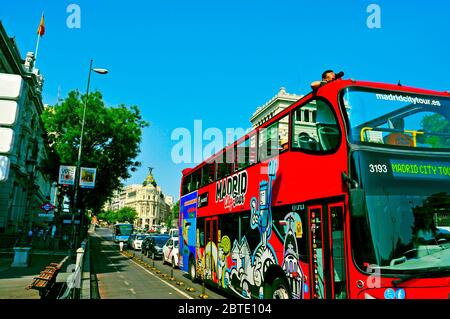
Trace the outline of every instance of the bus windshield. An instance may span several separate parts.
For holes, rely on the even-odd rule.
[[[352,237],[354,258],[360,269],[367,270],[368,265],[380,268],[382,273],[392,273],[409,271],[416,272],[437,270],[450,272],[450,161],[448,157],[401,155],[375,152],[359,151],[353,153],[352,164],[354,171],[353,177],[360,183],[359,187],[364,190],[364,207],[361,207],[362,214],[352,214]]]
[[[341,101],[346,110],[350,125],[349,138],[351,143],[360,144],[364,143],[379,144],[390,147],[450,149],[450,98],[399,92],[356,88],[351,87],[344,90]]]

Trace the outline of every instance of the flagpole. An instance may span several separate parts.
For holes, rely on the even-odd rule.
[[[41,37],[39,33],[38,34],[36,47],[35,54],[34,68],[36,68],[36,64],[37,60],[38,50],[39,46],[40,38]]]
[[[37,42],[36,46],[34,64],[34,68],[36,68],[37,59],[39,46],[41,34],[41,25],[40,23],[38,30]],[[43,21],[42,20],[44,16],[44,12],[42,12],[41,19],[41,23],[43,23]]]

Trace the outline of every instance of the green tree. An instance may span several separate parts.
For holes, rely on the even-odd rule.
[[[450,123],[445,117],[438,113],[430,115],[424,116],[422,120],[422,127],[425,132],[438,133],[448,133],[450,130]],[[430,135],[425,138],[425,143],[432,145],[433,148],[447,148],[450,144],[450,137],[446,136],[442,136]]]
[[[127,222],[133,223],[138,216],[138,215],[135,209],[133,208],[128,207],[124,207],[118,211],[117,212],[117,221],[120,222],[124,222],[129,221]]]
[[[179,203],[180,205],[179,199],[174,206],[172,208],[170,214],[169,213],[166,222],[167,227],[171,228],[173,220],[178,220],[179,214]]]
[[[86,110],[84,132],[82,143],[81,158],[80,166],[97,168],[96,180],[94,189],[79,189],[78,202],[79,208],[84,209],[89,208],[95,211],[99,211],[108,198],[112,196],[113,191],[121,186],[120,179],[128,179],[141,163],[135,160],[140,151],[139,147],[142,135],[142,129],[150,125],[141,118],[140,109],[136,106],[127,107],[123,104],[116,107],[108,107],[104,104],[101,93],[97,91],[89,94]],[[42,116],[52,150],[52,160],[46,163],[49,171],[56,180],[58,175],[59,165],[70,165],[75,166],[77,162],[85,97],[77,91],[71,91],[65,100],[55,105],[46,108]]]

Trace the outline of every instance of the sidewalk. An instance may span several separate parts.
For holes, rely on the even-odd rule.
[[[11,267],[14,257],[13,249],[2,249],[0,252],[0,299],[40,299],[39,292],[33,289],[25,289],[44,268],[46,266],[53,262],[55,263],[59,263],[67,256],[68,252],[67,250],[61,250],[57,251],[40,249],[32,250],[29,266],[25,268],[15,267]],[[65,271],[64,265],[61,271]]]

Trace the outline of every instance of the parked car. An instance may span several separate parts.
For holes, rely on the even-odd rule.
[[[164,244],[168,241],[169,237],[168,235],[157,235],[155,236],[150,236],[145,248],[145,256],[149,257],[150,255],[152,259],[162,259],[163,255],[163,248]]]
[[[134,236],[132,240],[131,241],[130,248],[136,250],[141,250],[141,247],[143,240],[146,236],[145,234],[134,234]]]
[[[179,248],[178,241],[179,243],[178,237],[171,237],[166,243],[163,247],[163,262],[165,263],[169,263],[171,264],[173,268],[178,267],[178,262]]]

